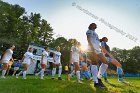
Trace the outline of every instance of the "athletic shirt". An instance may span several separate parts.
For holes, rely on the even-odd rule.
[[[7,49],[6,51],[6,55],[1,59],[4,61],[9,61],[12,57],[13,51],[11,49]]]
[[[101,42],[101,46],[104,47],[105,47],[105,48],[110,54],[110,47],[105,43],[107,42]],[[107,57],[109,57],[109,55],[107,54],[104,55]]]
[[[78,47],[72,46],[71,49],[72,54],[72,58],[79,58],[79,48]]]
[[[43,58],[43,62],[47,62],[48,58],[49,55],[47,51],[44,50],[42,54],[44,57]]]
[[[29,52],[27,52],[24,54],[24,58],[25,57],[23,62],[25,62],[30,63],[31,61],[32,58],[33,60],[33,53]]]
[[[61,53],[57,51],[55,53],[55,59],[54,57],[55,62],[60,62],[61,57]]]
[[[65,66],[65,71],[68,71],[68,66]]]
[[[95,50],[100,50],[100,41],[97,33],[93,30],[88,30],[86,33],[87,37],[90,37],[91,41],[91,43],[92,43]],[[88,43],[88,51],[91,52],[93,51]]]

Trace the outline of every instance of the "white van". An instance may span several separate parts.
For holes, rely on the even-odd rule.
[[[32,43],[30,44],[29,44],[28,48],[32,47],[33,49],[33,56],[34,64],[32,64],[30,65],[28,70],[27,73],[28,74],[34,74],[36,69],[37,68],[39,63],[40,63],[42,55],[42,53],[45,49],[44,50],[44,46],[41,46],[37,44]],[[50,56],[50,53],[54,53],[55,52],[54,49],[50,49],[50,47],[48,51]],[[49,56],[48,61],[49,62],[53,62],[53,58]],[[46,66],[49,67],[49,64]]]

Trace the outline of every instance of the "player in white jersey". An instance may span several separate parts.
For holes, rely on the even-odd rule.
[[[88,44],[88,56],[91,61],[92,65],[91,67],[91,71],[93,76],[94,82],[94,87],[97,87],[106,88],[104,84],[102,83],[101,78],[102,76],[105,72],[108,66],[107,63],[108,63],[107,60],[101,51],[100,46],[100,40],[97,33],[96,34],[95,30],[97,27],[98,26],[94,23],[91,23],[88,28],[88,31],[86,32]],[[101,65],[99,69],[99,73],[98,70],[97,65],[99,61],[99,60],[103,63],[105,64],[103,65]]]
[[[52,76],[52,80],[54,80],[54,77],[56,73],[56,67],[59,67],[58,76],[58,80],[62,80],[61,77],[62,70],[61,59],[60,47],[58,47],[57,46],[56,51],[53,56],[54,61],[53,65]]]
[[[48,47],[45,47],[45,49],[42,54],[41,63],[41,69],[42,67],[41,71],[35,74],[36,76],[40,74],[41,75],[41,79],[44,79],[44,72],[46,68],[49,54],[48,53]]]
[[[22,59],[22,63],[24,68],[24,71],[22,71],[17,74],[16,75],[17,79],[19,75],[23,73],[23,79],[26,79],[26,73],[30,64],[31,64],[31,61],[33,64],[33,55],[32,51],[33,53],[33,48],[31,46],[26,53],[24,55]]]
[[[3,55],[3,58],[2,56],[1,61],[3,65],[2,74],[1,78],[5,78],[5,75],[8,68],[8,63],[11,58],[13,62],[12,53],[13,55],[13,51],[15,47],[13,44],[9,49],[7,49]]]
[[[79,43],[76,41],[75,41],[73,46],[71,47],[70,56],[70,66],[72,64],[76,65],[75,66],[76,75],[78,83],[82,83],[80,80],[80,71],[79,60],[80,58],[79,53],[80,55]]]

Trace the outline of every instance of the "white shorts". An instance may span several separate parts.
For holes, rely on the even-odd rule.
[[[79,57],[73,57],[72,60],[72,62],[79,62]]]
[[[20,68],[18,67],[14,67],[14,70],[18,70]]]
[[[30,62],[24,62],[21,64],[25,64],[30,65]]]
[[[59,65],[57,64],[61,64],[61,62],[53,62],[53,63]]]
[[[100,50],[95,50],[96,55],[97,54],[101,54],[103,52]]]
[[[7,63],[7,65],[9,61],[7,60],[1,60],[2,63]]]
[[[40,64],[44,64],[47,65],[47,62],[43,62]]]

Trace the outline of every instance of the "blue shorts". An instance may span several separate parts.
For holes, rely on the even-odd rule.
[[[106,57],[106,58],[109,63],[112,62],[113,58],[109,57]]]
[[[2,69],[2,64],[0,64],[0,69]]]
[[[85,62],[80,62],[81,67],[82,66],[87,65],[87,63]]]

